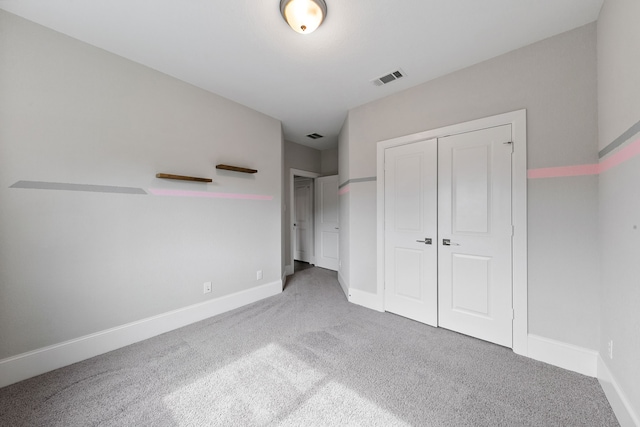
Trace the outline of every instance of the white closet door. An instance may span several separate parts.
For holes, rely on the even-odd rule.
[[[512,347],[512,241],[511,200],[511,156],[513,151],[510,124],[438,139],[438,214],[439,326],[508,347]]]
[[[437,327],[437,221],[437,142],[433,139],[387,149],[385,155],[385,310]]]

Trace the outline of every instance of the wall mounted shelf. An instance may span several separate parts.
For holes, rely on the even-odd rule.
[[[212,182],[212,179],[206,178],[193,177],[189,176],[176,175],[161,173],[157,173],[156,176],[158,178],[169,179],[180,180],[191,181],[200,182],[204,182],[208,183]]]
[[[218,164],[217,166],[216,164],[216,169],[219,169],[233,171],[237,172],[253,174],[258,172],[258,170],[252,169],[233,166],[222,164]]]

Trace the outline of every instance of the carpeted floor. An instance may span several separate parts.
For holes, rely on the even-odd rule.
[[[0,426],[376,426],[617,426],[616,420],[597,380],[515,355],[511,350],[441,329],[433,328],[387,313],[380,313],[347,303],[333,272],[313,267],[290,276],[283,294],[172,332],[0,389]]]

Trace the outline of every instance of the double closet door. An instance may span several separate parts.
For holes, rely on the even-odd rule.
[[[438,326],[512,348],[513,319],[512,300],[512,182],[511,160],[513,149],[510,124],[486,129],[393,147],[385,150],[384,200],[385,310],[434,326]]]

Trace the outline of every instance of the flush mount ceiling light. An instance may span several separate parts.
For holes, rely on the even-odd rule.
[[[324,20],[327,12],[327,7],[324,0],[281,0],[280,5],[281,13],[285,20],[294,31],[303,34],[308,34],[316,30]]]

